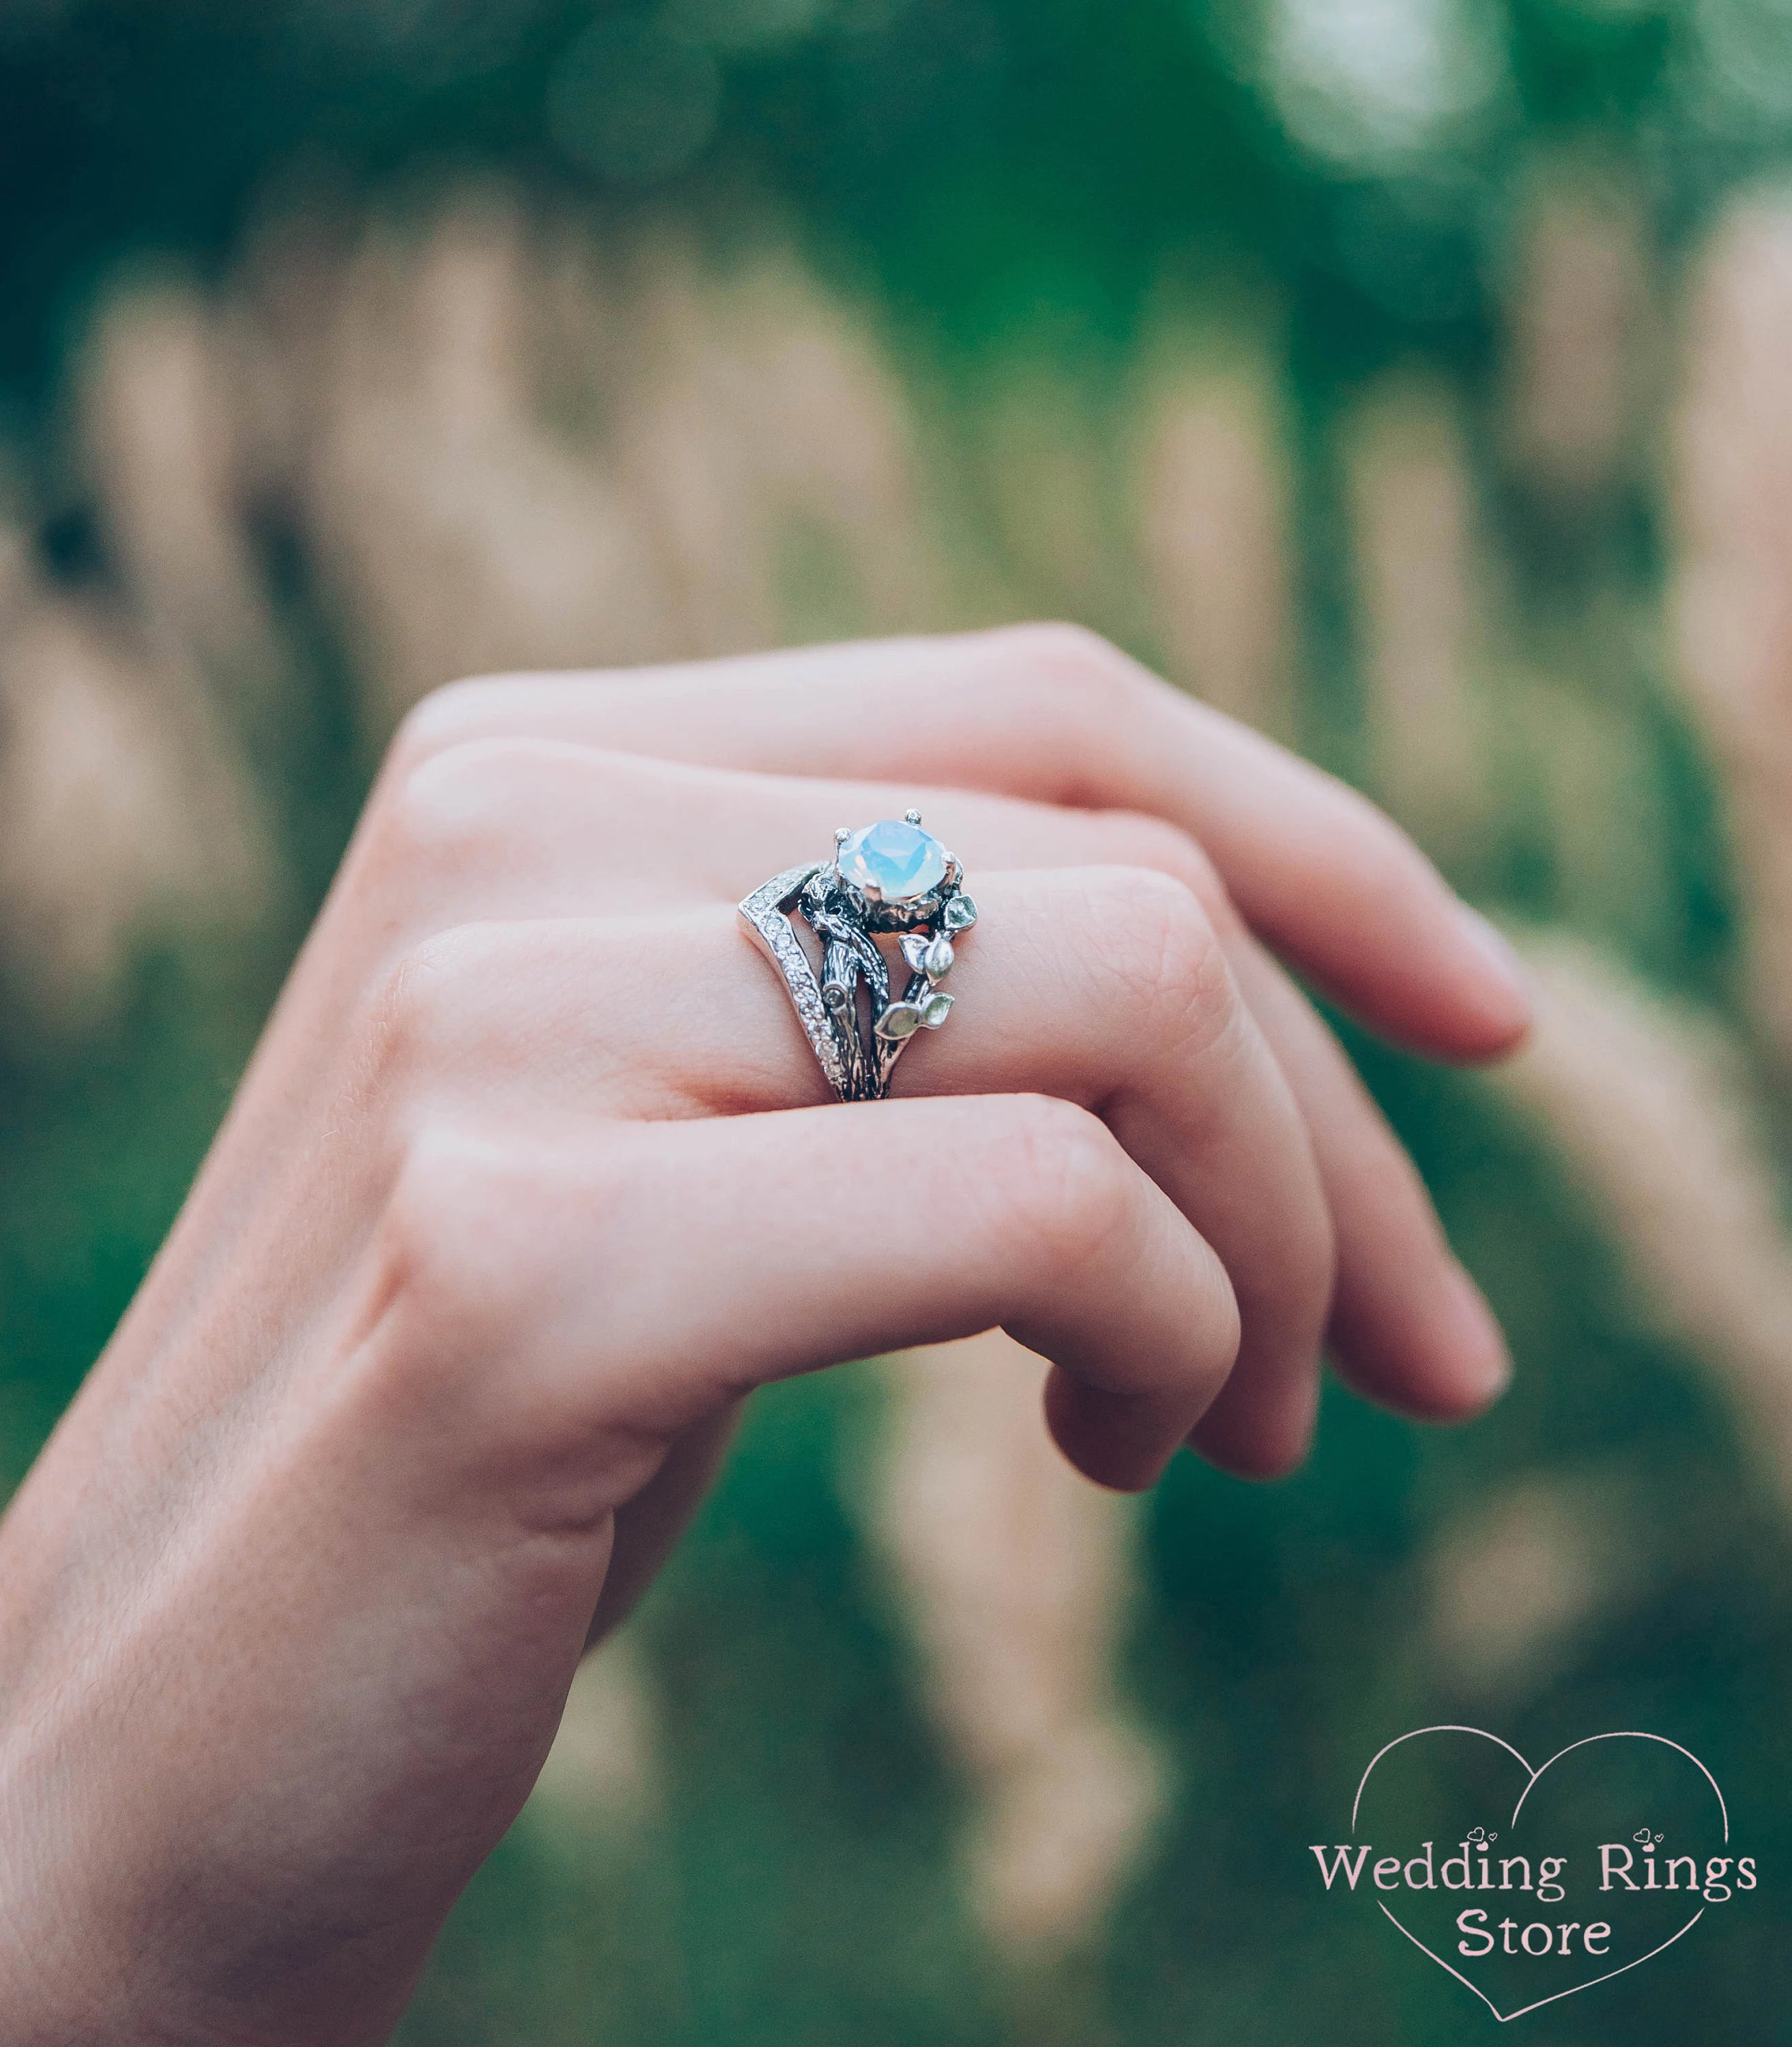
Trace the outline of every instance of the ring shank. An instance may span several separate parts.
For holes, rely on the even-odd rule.
[[[838,861],[813,861],[774,876],[741,902],[738,911],[751,935],[780,975],[811,1047],[838,1100],[849,1101],[882,1099],[901,1052],[919,1029],[937,1029],[951,1010],[953,997],[936,985],[950,972],[954,952],[950,938],[975,921],[976,907],[962,892],[957,860],[942,854],[946,873],[939,884],[911,901],[861,890],[843,880]],[[900,937],[911,977],[893,1000],[888,964],[877,944],[879,935]],[[824,978],[819,974],[795,928],[799,915],[824,949]],[[868,992],[870,1009],[861,1022],[861,996]]]

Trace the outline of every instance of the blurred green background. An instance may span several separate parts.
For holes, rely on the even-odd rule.
[[[1358,1774],[1383,1741],[1428,1720],[1490,1725],[1536,1757],[1608,1727],[1646,1727],[1695,1749],[1720,1781],[1764,1880],[1658,1962],[1524,2020],[1547,2043],[1783,2040],[1792,1863],[1792,1238],[1782,1199],[1792,1084],[1792,6],[1778,0],[0,0],[0,1483],[15,1483],[110,1331],[173,1215],[404,706],[455,674],[523,664],[599,665],[1043,614],[1077,618],[1373,791],[1526,946],[1543,1013],[1535,1048],[1491,1079],[1443,1074],[1349,1039],[1512,1333],[1518,1385],[1488,1422],[1449,1436],[1413,1430],[1334,1391],[1310,1468],[1256,1490],[1186,1461],[1136,1509],[1080,1489],[1044,1453],[1027,1368],[997,1347],[859,1368],[762,1399],[718,1492],[664,1585],[581,1679],[541,1790],[451,1921],[401,2039],[424,2043],[1364,2043],[1457,2041],[1492,2019],[1379,1920],[1320,1892],[1306,1844],[1342,1839]]]

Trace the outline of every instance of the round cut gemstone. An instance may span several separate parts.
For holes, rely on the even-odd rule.
[[[840,845],[838,858],[842,876],[860,888],[874,890],[887,902],[906,902],[928,894],[945,878],[947,861],[944,847],[931,835],[904,821],[884,820],[853,832]]]

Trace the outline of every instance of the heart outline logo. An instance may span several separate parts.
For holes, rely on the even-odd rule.
[[[1353,1837],[1356,1834],[1363,1794],[1376,1768],[1389,1753],[1405,1743],[1428,1735],[1457,1733],[1478,1736],[1507,1751],[1527,1773],[1527,1781],[1514,1807],[1508,1828],[1514,1827],[1530,1794],[1547,1770],[1568,1755],[1596,1743],[1615,1739],[1640,1739],[1658,1743],[1689,1759],[1707,1780],[1717,1801],[1726,1846],[1730,1832],[1727,1803],[1715,1778],[1697,1756],[1668,1738],[1638,1730],[1612,1730],[1569,1743],[1534,1770],[1526,1758],[1511,1743],[1484,1729],[1458,1724],[1441,1724],[1410,1731],[1383,1746],[1366,1766],[1353,1803],[1351,1824]],[[1704,1906],[1675,1933],[1644,1955],[1584,1983],[1573,1985],[1509,2013],[1502,2013],[1484,1991],[1415,1936],[1383,1902],[1376,1900],[1380,1910],[1408,1941],[1483,2002],[1499,2022],[1504,2023],[1635,1968],[1678,1941],[1704,1915]]]

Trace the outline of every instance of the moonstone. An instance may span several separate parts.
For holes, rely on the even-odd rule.
[[[939,842],[917,827],[900,820],[884,820],[852,833],[840,846],[838,856],[840,873],[846,880],[862,889],[876,891],[885,902],[905,902],[927,895],[945,878],[948,857]]]

